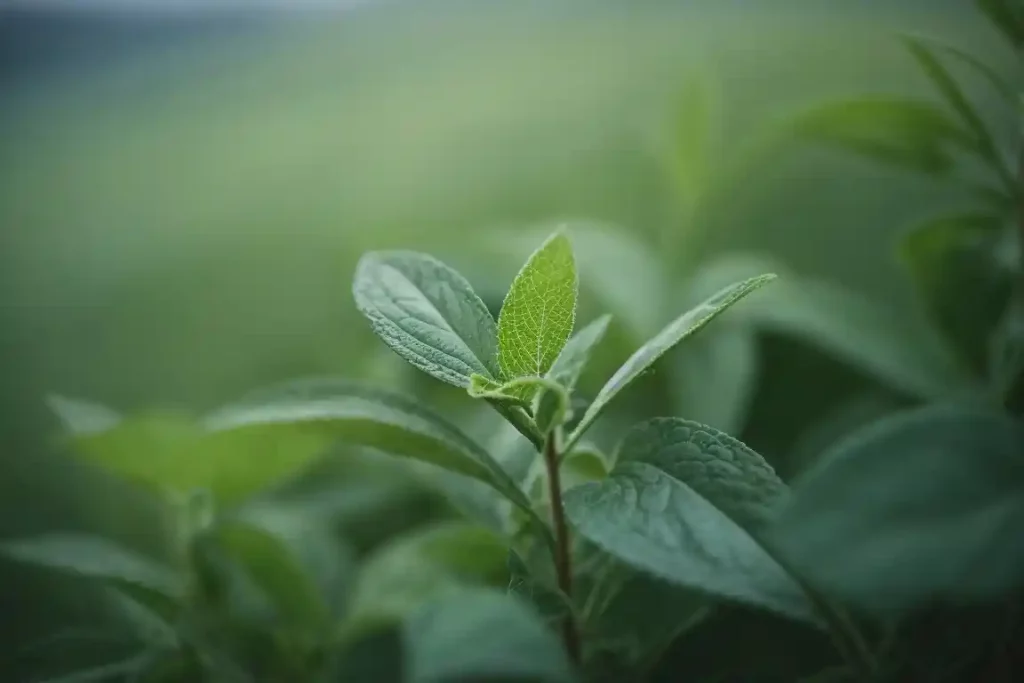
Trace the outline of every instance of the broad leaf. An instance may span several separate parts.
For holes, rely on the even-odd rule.
[[[656,419],[638,425],[627,435],[620,448],[619,460],[609,480],[572,489],[565,496],[566,512],[579,532],[626,563],[675,584],[720,598],[750,604],[802,619],[812,619],[812,609],[802,587],[780,567],[758,538],[786,493],[786,488],[762,458],[738,441],[707,426],[678,419]]]
[[[953,166],[953,151],[958,148],[974,146],[974,138],[942,111],[930,104],[908,100],[865,97],[861,99],[825,104],[797,116],[791,123],[793,133],[801,138],[846,149],[883,162],[901,165],[915,170],[933,173],[944,173]]]
[[[910,610],[932,600],[955,602],[994,599],[1022,585],[1024,573],[1024,546],[1019,541],[1024,515],[1024,430],[1012,418],[979,408],[944,406],[919,409],[873,424],[838,444],[798,483],[773,532],[773,540],[786,557],[821,588],[860,607],[888,614]]]
[[[548,376],[571,392],[575,387],[590,357],[593,350],[603,339],[611,320],[611,315],[602,315],[576,332],[568,341],[555,361],[549,371]]]
[[[138,586],[175,599],[180,599],[185,593],[183,578],[172,568],[102,537],[72,533],[53,533],[19,540],[6,541],[0,545],[0,554],[14,560],[54,570],[112,582]]]
[[[736,283],[722,289],[672,322],[631,356],[604,385],[586,411],[570,437],[568,448],[581,437],[619,392],[636,379],[666,353],[686,338],[690,337],[731,306],[775,278],[773,274],[765,274]]]
[[[435,258],[415,252],[397,251],[370,253],[363,256],[356,268],[353,291],[357,307],[370,321],[375,333],[392,349],[414,366],[440,380],[463,388],[468,387],[470,374],[498,377],[496,357],[496,326],[488,309],[461,275]]]
[[[523,377],[541,377],[546,375],[571,334],[574,327],[578,284],[576,267],[570,241],[564,233],[556,232],[534,252],[515,278],[501,308],[498,323],[498,355],[502,376],[507,380]]]
[[[243,432],[250,429],[264,430],[269,427],[287,428],[298,426],[314,430],[351,444],[371,447],[390,454],[416,459],[487,483],[513,503],[528,510],[529,502],[513,480],[489,454],[455,427],[416,402],[400,395],[371,389],[344,381],[326,378],[293,382],[252,395],[249,399],[223,409],[207,418],[206,427],[216,433]]]
[[[408,620],[404,629],[408,650],[407,683],[450,683],[454,681],[545,683],[568,683],[575,680],[571,666],[555,633],[546,627],[538,615],[515,598],[481,590],[473,590],[426,605]]]

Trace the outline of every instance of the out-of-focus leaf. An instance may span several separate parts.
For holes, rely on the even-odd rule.
[[[485,528],[462,522],[448,521],[429,525],[397,537],[374,553],[362,564],[351,604],[351,619],[356,623],[385,618],[403,618],[429,600],[462,590],[468,585],[497,584],[505,575],[508,546],[504,540]]]
[[[1024,518],[1024,430],[1011,417],[966,405],[922,408],[875,423],[840,443],[795,485],[792,497],[770,534],[777,548],[818,587],[863,609],[891,616],[933,600],[956,603],[992,599],[1020,586],[1024,571],[1024,546],[1019,541]]]
[[[547,581],[534,576],[526,562],[515,550],[510,550],[508,557],[508,569],[510,577],[508,592],[532,605],[544,619],[548,621],[550,625],[555,625],[572,613],[573,609],[569,598],[555,586]]]
[[[764,274],[727,285],[677,318],[634,353],[605,384],[591,403],[570,436],[566,448],[571,448],[594,422],[612,400],[624,389],[665,354],[685,339],[695,334],[721,314],[748,295],[775,279],[775,274]]]
[[[975,139],[941,110],[927,103],[893,98],[865,98],[824,104],[799,114],[790,123],[793,134],[800,138],[845,149],[879,161],[908,167],[914,170],[937,174],[947,172],[953,166],[953,151],[958,148],[972,148]]]
[[[464,277],[432,256],[408,251],[368,253],[361,258],[354,275],[353,292],[357,307],[370,321],[375,333],[393,350],[417,368],[445,382],[464,388],[468,386],[470,374],[476,373],[498,378],[496,326],[491,314]]]
[[[52,395],[47,398],[47,403],[54,414],[58,417],[66,431],[72,435],[83,435],[102,432],[112,428],[118,424],[122,418],[117,412],[103,405],[57,395]]]
[[[939,328],[974,369],[980,370],[985,367],[990,333],[1003,314],[1012,288],[1012,273],[999,265],[997,252],[1005,229],[1004,221],[995,215],[968,213],[937,217],[914,228],[905,235],[899,246],[900,259],[911,275],[928,312]]]
[[[718,93],[713,89],[711,80],[707,77],[696,76],[689,79],[677,99],[675,110],[674,142],[671,169],[684,205],[691,211],[702,199],[715,171],[713,163],[719,146],[717,125],[720,119]]]
[[[1021,6],[1020,0],[975,0],[975,4],[984,12],[989,19],[1015,47],[1024,46],[1024,10]]]
[[[153,656],[149,653],[143,653],[119,661],[73,672],[63,675],[34,680],[30,683],[98,683],[116,680],[137,680],[154,662]]]
[[[569,339],[550,369],[548,376],[571,392],[574,388],[586,365],[594,348],[602,341],[612,317],[606,314],[597,318],[579,330]]]
[[[14,560],[58,571],[109,581],[139,586],[174,599],[180,599],[184,594],[184,579],[172,568],[107,539],[97,536],[75,533],[53,533],[28,538],[6,541],[0,544],[0,554]]]
[[[747,603],[800,619],[813,619],[811,605],[801,586],[779,565],[757,538],[786,493],[786,487],[762,458],[740,442],[709,427],[678,419],[658,419],[640,424],[628,433],[620,448],[616,466],[608,480],[571,489],[565,496],[566,511],[575,528],[584,536],[624,562],[680,586],[723,599]]]
[[[544,377],[572,334],[574,328],[578,283],[572,245],[567,235],[560,231],[550,236],[530,257],[515,278],[503,303],[498,320],[498,359],[503,379],[508,380],[525,377]]]

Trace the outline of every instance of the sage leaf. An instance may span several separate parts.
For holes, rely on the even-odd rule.
[[[611,321],[611,316],[606,314],[599,317],[576,332],[569,339],[549,370],[548,376],[571,392],[574,388],[588,361],[594,348],[601,342]]]
[[[432,256],[408,251],[370,252],[363,256],[357,266],[354,278],[353,293],[358,310],[368,318],[375,333],[391,348],[412,365],[442,381],[464,388],[469,386],[470,376],[475,373],[490,377],[498,377],[496,357],[496,325],[486,306],[460,274]]]
[[[51,533],[44,535],[7,541],[0,544],[0,554],[17,561],[66,573],[75,574],[91,578],[138,586],[177,600],[182,598],[185,590],[183,578],[172,568],[112,541],[98,536],[75,533]]]
[[[934,601],[957,603],[993,599],[1021,586],[1024,569],[1024,548],[1019,541],[1024,515],[1024,430],[1011,417],[979,407],[946,405],[915,409],[877,422],[842,440],[794,485],[793,494],[772,529],[772,541],[785,558],[822,589],[863,609],[889,617]]]
[[[540,377],[546,374],[558,356],[572,332],[574,324],[578,285],[577,273],[571,243],[564,233],[556,232],[534,252],[515,278],[501,308],[498,320],[498,358],[503,378]]]
[[[629,432],[620,446],[617,463],[608,480],[573,488],[565,494],[566,511],[576,529],[588,539],[626,563],[669,582],[719,598],[746,603],[797,619],[815,620],[813,608],[800,584],[781,567],[759,539],[778,505],[786,498],[787,490],[764,459],[737,440],[704,425],[674,418],[661,418],[642,423]]]
[[[672,322],[631,356],[605,384],[591,403],[568,439],[567,449],[577,442],[619,392],[636,379],[666,353],[682,341],[696,333],[728,308],[775,278],[774,274],[765,274],[735,283],[722,289]]]

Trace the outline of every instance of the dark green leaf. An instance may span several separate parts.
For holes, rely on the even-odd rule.
[[[357,266],[352,289],[357,307],[370,321],[375,332],[388,346],[414,366],[443,381],[464,388],[468,387],[470,374],[476,373],[490,377],[498,377],[496,325],[489,311],[466,280],[457,272],[431,256],[407,251],[371,253],[364,255]]]
[[[720,314],[751,293],[776,278],[773,274],[765,274],[734,283],[720,290],[676,319],[632,355],[605,384],[591,403],[569,438],[568,448],[582,436],[619,392],[636,379],[666,353],[685,339],[695,334]]]
[[[154,663],[154,657],[148,652],[115,662],[44,679],[36,679],[31,683],[97,683],[136,679]]]
[[[876,423],[840,443],[799,483],[772,536],[780,551],[823,589],[862,608],[888,613],[912,609],[930,600],[965,601],[994,598],[1019,585],[1024,574],[1024,553],[1019,538],[1024,518],[1024,431],[1013,419],[975,407],[926,407]]]
[[[679,419],[658,419],[639,424],[627,435],[620,448],[617,465],[608,480],[571,489],[565,496],[566,512],[581,534],[628,564],[647,571],[667,581],[720,598],[748,603],[798,618],[811,619],[812,609],[801,587],[779,565],[757,539],[787,490],[764,460],[740,442],[709,427]]]
[[[136,585],[175,599],[180,599],[184,594],[184,580],[171,568],[105,538],[85,534],[65,533],[53,533],[24,539],[6,541],[0,545],[0,553],[14,560],[63,572],[75,574],[97,579]]]
[[[1024,45],[1024,10],[1018,0],[975,0],[975,4],[984,12],[989,19],[1015,47],[1019,48]]]
[[[572,606],[569,598],[554,585],[543,579],[533,576],[525,560],[515,550],[510,550],[508,558],[508,569],[510,576],[508,592],[532,605],[549,624],[553,626],[572,613]]]

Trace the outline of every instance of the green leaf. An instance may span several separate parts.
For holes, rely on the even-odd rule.
[[[73,435],[82,435],[103,432],[115,427],[122,419],[118,413],[107,407],[99,404],[66,397],[58,395],[52,395],[47,398],[48,406],[59,419],[65,431]]]
[[[746,296],[774,279],[776,275],[766,274],[735,283],[722,289],[672,322],[631,356],[606,383],[592,402],[569,438],[568,449],[581,437],[619,392],[636,379],[662,356],[683,340],[695,334],[712,320]]]
[[[568,683],[575,679],[571,666],[557,637],[532,610],[515,598],[488,591],[474,590],[427,604],[407,621],[404,629],[408,650],[409,669],[405,680],[409,683],[449,683],[455,681],[493,682],[514,681],[525,683]]]
[[[545,376],[571,335],[574,326],[578,284],[576,268],[571,243],[564,233],[556,232],[534,252],[515,278],[501,308],[498,323],[498,357],[502,375],[507,380],[523,377],[540,377]]]
[[[542,617],[551,625],[556,625],[573,611],[572,605],[568,597],[555,586],[544,580],[539,579],[533,576],[525,560],[514,550],[510,550],[508,557],[508,569],[510,577],[508,593],[515,596],[533,606]]]
[[[248,399],[222,409],[205,420],[207,429],[219,433],[243,432],[250,429],[264,430],[271,427],[287,428],[299,425],[351,444],[369,447],[398,456],[413,458],[486,483],[525,511],[530,509],[528,500],[505,470],[485,451],[457,428],[413,400],[397,394],[371,389],[342,380],[325,378],[292,382],[254,394]]]
[[[599,317],[576,332],[569,339],[549,370],[548,377],[557,382],[571,392],[575,387],[594,349],[603,339],[611,320],[611,316],[606,314]]]
[[[356,623],[389,618],[404,618],[430,600],[461,591],[468,585],[496,584],[504,575],[508,547],[505,541],[487,529],[463,522],[444,521],[419,528],[397,537],[373,553],[362,565],[353,598],[351,619]]]
[[[690,79],[678,97],[675,110],[676,114],[672,171],[684,205],[691,211],[700,202],[712,180],[714,170],[712,165],[718,145],[718,131],[716,127],[720,119],[717,93],[712,90],[711,83],[707,77],[695,77]]]
[[[557,429],[563,426],[571,417],[570,400],[568,392],[561,385],[543,386],[537,394],[533,411],[535,423],[539,431],[546,436],[550,435]]]
[[[791,130],[797,137],[855,152],[875,160],[907,167],[914,170],[937,174],[947,172],[953,165],[952,151],[957,148],[974,148],[974,138],[941,110],[927,103],[908,100],[877,97],[824,104],[800,114],[791,121]]]
[[[617,464],[610,478],[600,483],[581,486],[566,492],[566,512],[579,533],[626,563],[675,584],[722,599],[743,602],[795,618],[812,620],[813,610],[801,586],[779,566],[758,538],[788,491],[763,458],[738,441],[709,427],[680,419],[664,418],[642,423],[629,432],[620,447]]]
[[[73,533],[52,533],[50,534],[3,542],[0,546],[0,554],[14,560],[54,570],[102,580],[139,586],[174,599],[181,599],[185,593],[183,578],[170,567],[102,537]]]
[[[1019,0],[975,0],[976,5],[1016,48],[1024,47],[1024,8],[1021,8]]]
[[[970,406],[933,406],[904,413],[876,423],[839,442],[795,487],[792,498],[781,513],[771,535],[779,551],[822,589],[861,608],[889,616],[909,610],[934,600],[953,603],[995,599],[1020,586],[1024,570],[1024,547],[1018,542],[1024,520],[1024,430],[1011,417]]]
[[[499,376],[496,358],[496,327],[490,312],[465,279],[457,272],[431,256],[408,251],[371,252],[363,256],[356,268],[353,289],[357,309],[369,319],[375,333],[393,350],[415,367],[447,383],[466,388],[474,372],[491,378]]]

